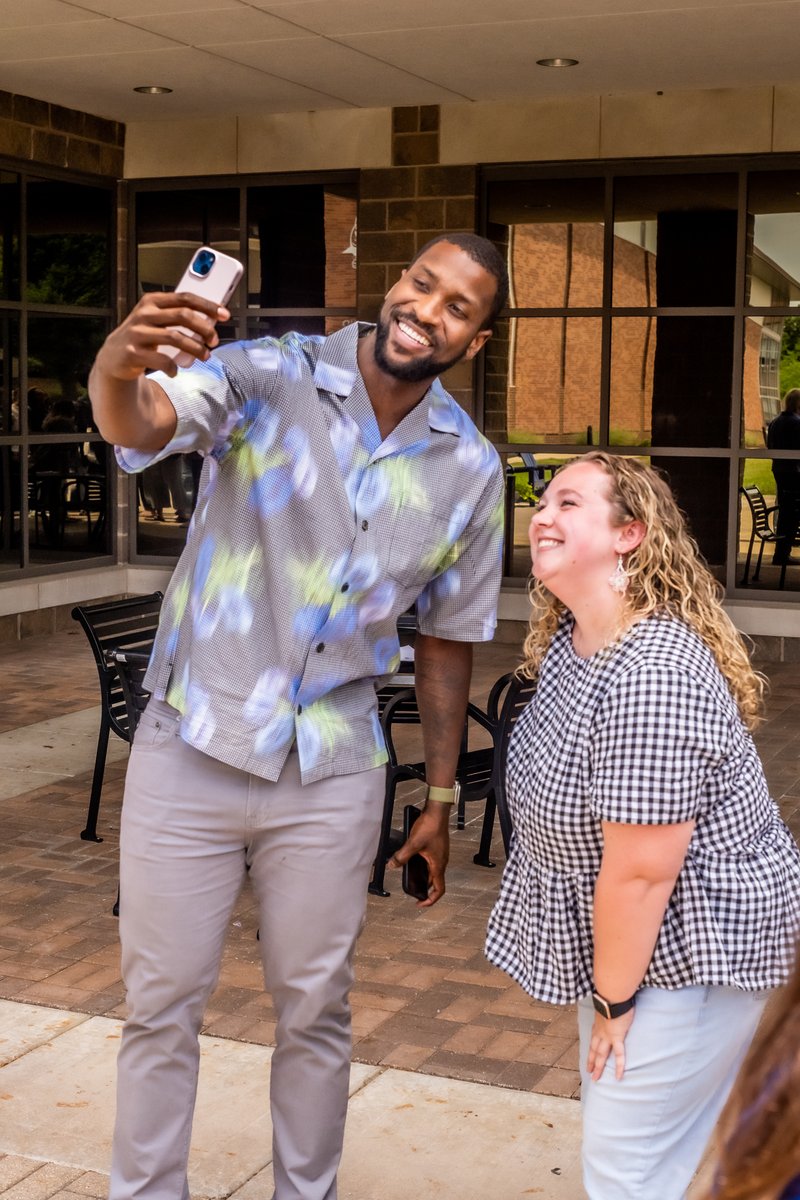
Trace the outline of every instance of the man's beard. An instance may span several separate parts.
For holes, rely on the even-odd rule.
[[[392,320],[386,322],[379,316],[376,326],[374,353],[376,363],[383,372],[400,381],[414,383],[432,379],[448,370],[460,360],[462,354],[448,360],[437,359],[433,348],[428,355],[405,362],[393,362],[388,358],[386,349]],[[414,320],[407,323],[419,326],[419,322]],[[404,314],[397,314],[400,319],[406,319]]]

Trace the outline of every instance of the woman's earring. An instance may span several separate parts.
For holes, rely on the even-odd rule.
[[[618,558],[616,567],[608,579],[609,586],[616,593],[622,595],[626,592],[629,581],[629,575],[625,568],[624,561],[621,553]]]

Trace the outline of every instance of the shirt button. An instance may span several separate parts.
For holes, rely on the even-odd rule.
[[[368,520],[364,519],[361,523],[361,527],[363,531],[367,530],[369,526],[369,524]]]
[[[302,705],[298,705],[297,708],[297,715],[301,715],[303,710],[303,709]]]
[[[342,585],[341,590],[342,593],[346,593],[349,589],[349,582],[348,584],[347,582]]]
[[[316,652],[319,653],[323,652],[325,648],[325,644],[324,642],[320,642],[316,647]]]

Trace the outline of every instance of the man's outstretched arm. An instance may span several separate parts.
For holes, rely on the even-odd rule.
[[[165,391],[156,383],[145,376],[145,371],[159,369],[173,377],[178,369],[172,359],[158,350],[159,345],[173,346],[203,362],[218,343],[215,322],[230,318],[227,310],[192,294],[149,293],[140,300],[128,316],[108,337],[99,351],[89,377],[89,392],[96,424],[106,441],[145,452],[158,452],[172,439],[176,426],[176,412]],[[178,324],[197,333],[201,341],[179,331]]]

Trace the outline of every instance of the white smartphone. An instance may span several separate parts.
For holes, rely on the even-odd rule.
[[[230,256],[202,245],[194,254],[182,277],[174,289],[176,293],[187,292],[206,298],[219,305],[225,305],[232,295],[243,273],[243,265]],[[191,365],[196,360],[187,353],[169,345],[158,345],[158,351],[174,359],[179,368]],[[183,327],[177,327],[181,332],[198,340],[197,334]]]

